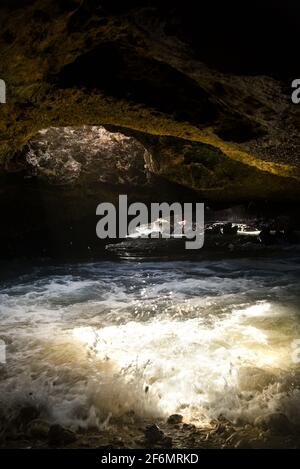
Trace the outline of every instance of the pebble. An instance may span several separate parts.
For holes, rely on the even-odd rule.
[[[174,414],[170,415],[167,421],[167,423],[172,424],[178,424],[182,422],[183,418],[183,416],[179,414]]]
[[[159,442],[164,439],[165,436],[163,431],[155,424],[151,424],[153,425],[148,425],[145,430],[145,439],[150,443],[155,443]]]
[[[166,448],[168,448],[172,447],[173,442],[172,437],[168,436],[165,436],[162,441],[162,445]]]
[[[39,439],[44,439],[48,437],[50,426],[46,421],[39,419],[37,419],[30,422],[27,428],[27,432],[31,437]]]
[[[243,439],[239,440],[235,445],[235,448],[238,449],[251,449],[252,447],[250,443],[250,442],[245,439]]]
[[[67,429],[58,424],[56,424],[51,426],[49,430],[48,435],[49,444],[54,446],[57,445],[59,446],[67,444],[74,442],[77,438],[76,439],[76,434],[70,430]]]

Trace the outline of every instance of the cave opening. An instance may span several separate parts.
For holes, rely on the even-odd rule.
[[[100,126],[83,126],[42,129],[35,135],[22,148],[12,155],[7,163],[7,179],[12,191],[7,194],[7,200],[2,200],[3,208],[3,218],[10,229],[2,243],[3,254],[16,255],[21,251],[30,255],[50,257],[85,255],[91,256],[93,248],[101,252],[103,247],[95,235],[95,211],[98,203],[105,201],[114,201],[118,196],[119,191],[132,194],[147,191],[149,177],[147,167],[151,155],[137,139],[115,131],[111,132]]]

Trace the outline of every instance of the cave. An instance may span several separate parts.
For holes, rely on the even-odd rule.
[[[70,456],[80,448],[97,450],[107,456],[107,451],[164,451],[191,450],[244,449],[255,455],[257,449],[300,448],[299,375],[300,300],[299,291],[300,105],[294,100],[298,69],[295,61],[300,8],[291,1],[255,2],[239,6],[234,2],[177,4],[168,0],[127,0],[121,3],[102,0],[2,0],[0,7],[0,210],[0,449],[51,449],[68,449]],[[155,217],[130,225],[139,210],[149,214],[155,203]],[[195,248],[188,248],[191,234],[199,241]],[[190,211],[176,212],[176,207],[188,207]]]

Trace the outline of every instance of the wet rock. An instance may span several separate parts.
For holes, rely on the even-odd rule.
[[[215,429],[211,432],[212,434],[216,433],[221,434],[225,432],[226,432],[227,428],[223,423],[219,423]]]
[[[234,433],[230,435],[226,440],[226,444],[231,445],[232,445],[237,436],[236,433]]]
[[[37,419],[30,422],[27,429],[27,432],[31,437],[39,439],[44,439],[48,437],[50,426],[46,421],[39,419]]]
[[[187,445],[189,446],[187,447],[194,447],[196,443],[196,439],[195,436],[190,436],[187,441],[188,441]]]
[[[65,428],[58,424],[55,424],[50,427],[48,435],[49,444],[55,446],[60,446],[68,444],[74,442],[76,439],[76,434],[70,430]]]
[[[235,448],[238,449],[251,449],[252,447],[250,443],[250,442],[245,439],[243,439],[239,440],[235,445]]]
[[[259,449],[263,448],[263,444],[262,440],[260,440],[256,438],[253,438],[250,440],[250,444],[253,449]]]
[[[167,423],[174,425],[177,424],[181,423],[183,419],[183,416],[179,414],[174,414],[170,415],[167,421]]]
[[[271,234],[270,229],[270,227],[267,227],[263,228],[259,235],[259,239],[261,243],[265,245],[269,245],[274,244],[275,240],[276,241],[275,237]]]
[[[191,430],[189,431],[195,430],[196,426],[194,424],[184,423],[183,422],[182,428],[185,430]]]
[[[269,430],[274,433],[279,434],[289,434],[292,429],[292,425],[286,416],[282,413],[272,413],[256,418],[255,425],[260,427],[265,430]]]
[[[222,230],[224,235],[233,235],[237,234],[237,226],[233,226],[231,222],[230,222],[223,225]]]
[[[172,437],[169,436],[165,436],[161,442],[162,446],[166,448],[168,448],[172,447],[173,442]]]
[[[154,443],[161,442],[165,437],[165,436],[162,430],[155,424],[151,425],[148,425],[145,430],[145,439],[150,443]]]

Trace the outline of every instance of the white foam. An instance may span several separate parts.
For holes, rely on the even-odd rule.
[[[220,263],[198,266],[188,263],[174,263],[168,275],[169,265],[139,264],[96,266],[78,266],[81,276],[55,275],[4,288],[0,291],[1,299],[1,337],[6,339],[8,361],[5,374],[0,381],[0,402],[7,412],[14,412],[27,401],[37,403],[47,418],[74,427],[96,425],[100,427],[115,419],[127,418],[134,412],[135,417],[163,417],[175,412],[183,413],[186,420],[195,422],[200,425],[222,414],[232,420],[241,419],[252,423],[257,416],[279,409],[295,421],[300,421],[298,375],[297,367],[292,363],[291,344],[293,339],[300,337],[299,317],[297,307],[297,284],[294,271],[285,278],[285,285],[267,264],[261,275],[252,273],[253,265],[240,276],[241,263],[236,263],[230,271],[228,264]],[[280,300],[284,291],[290,291],[283,305]],[[270,287],[274,296],[269,297]]]

